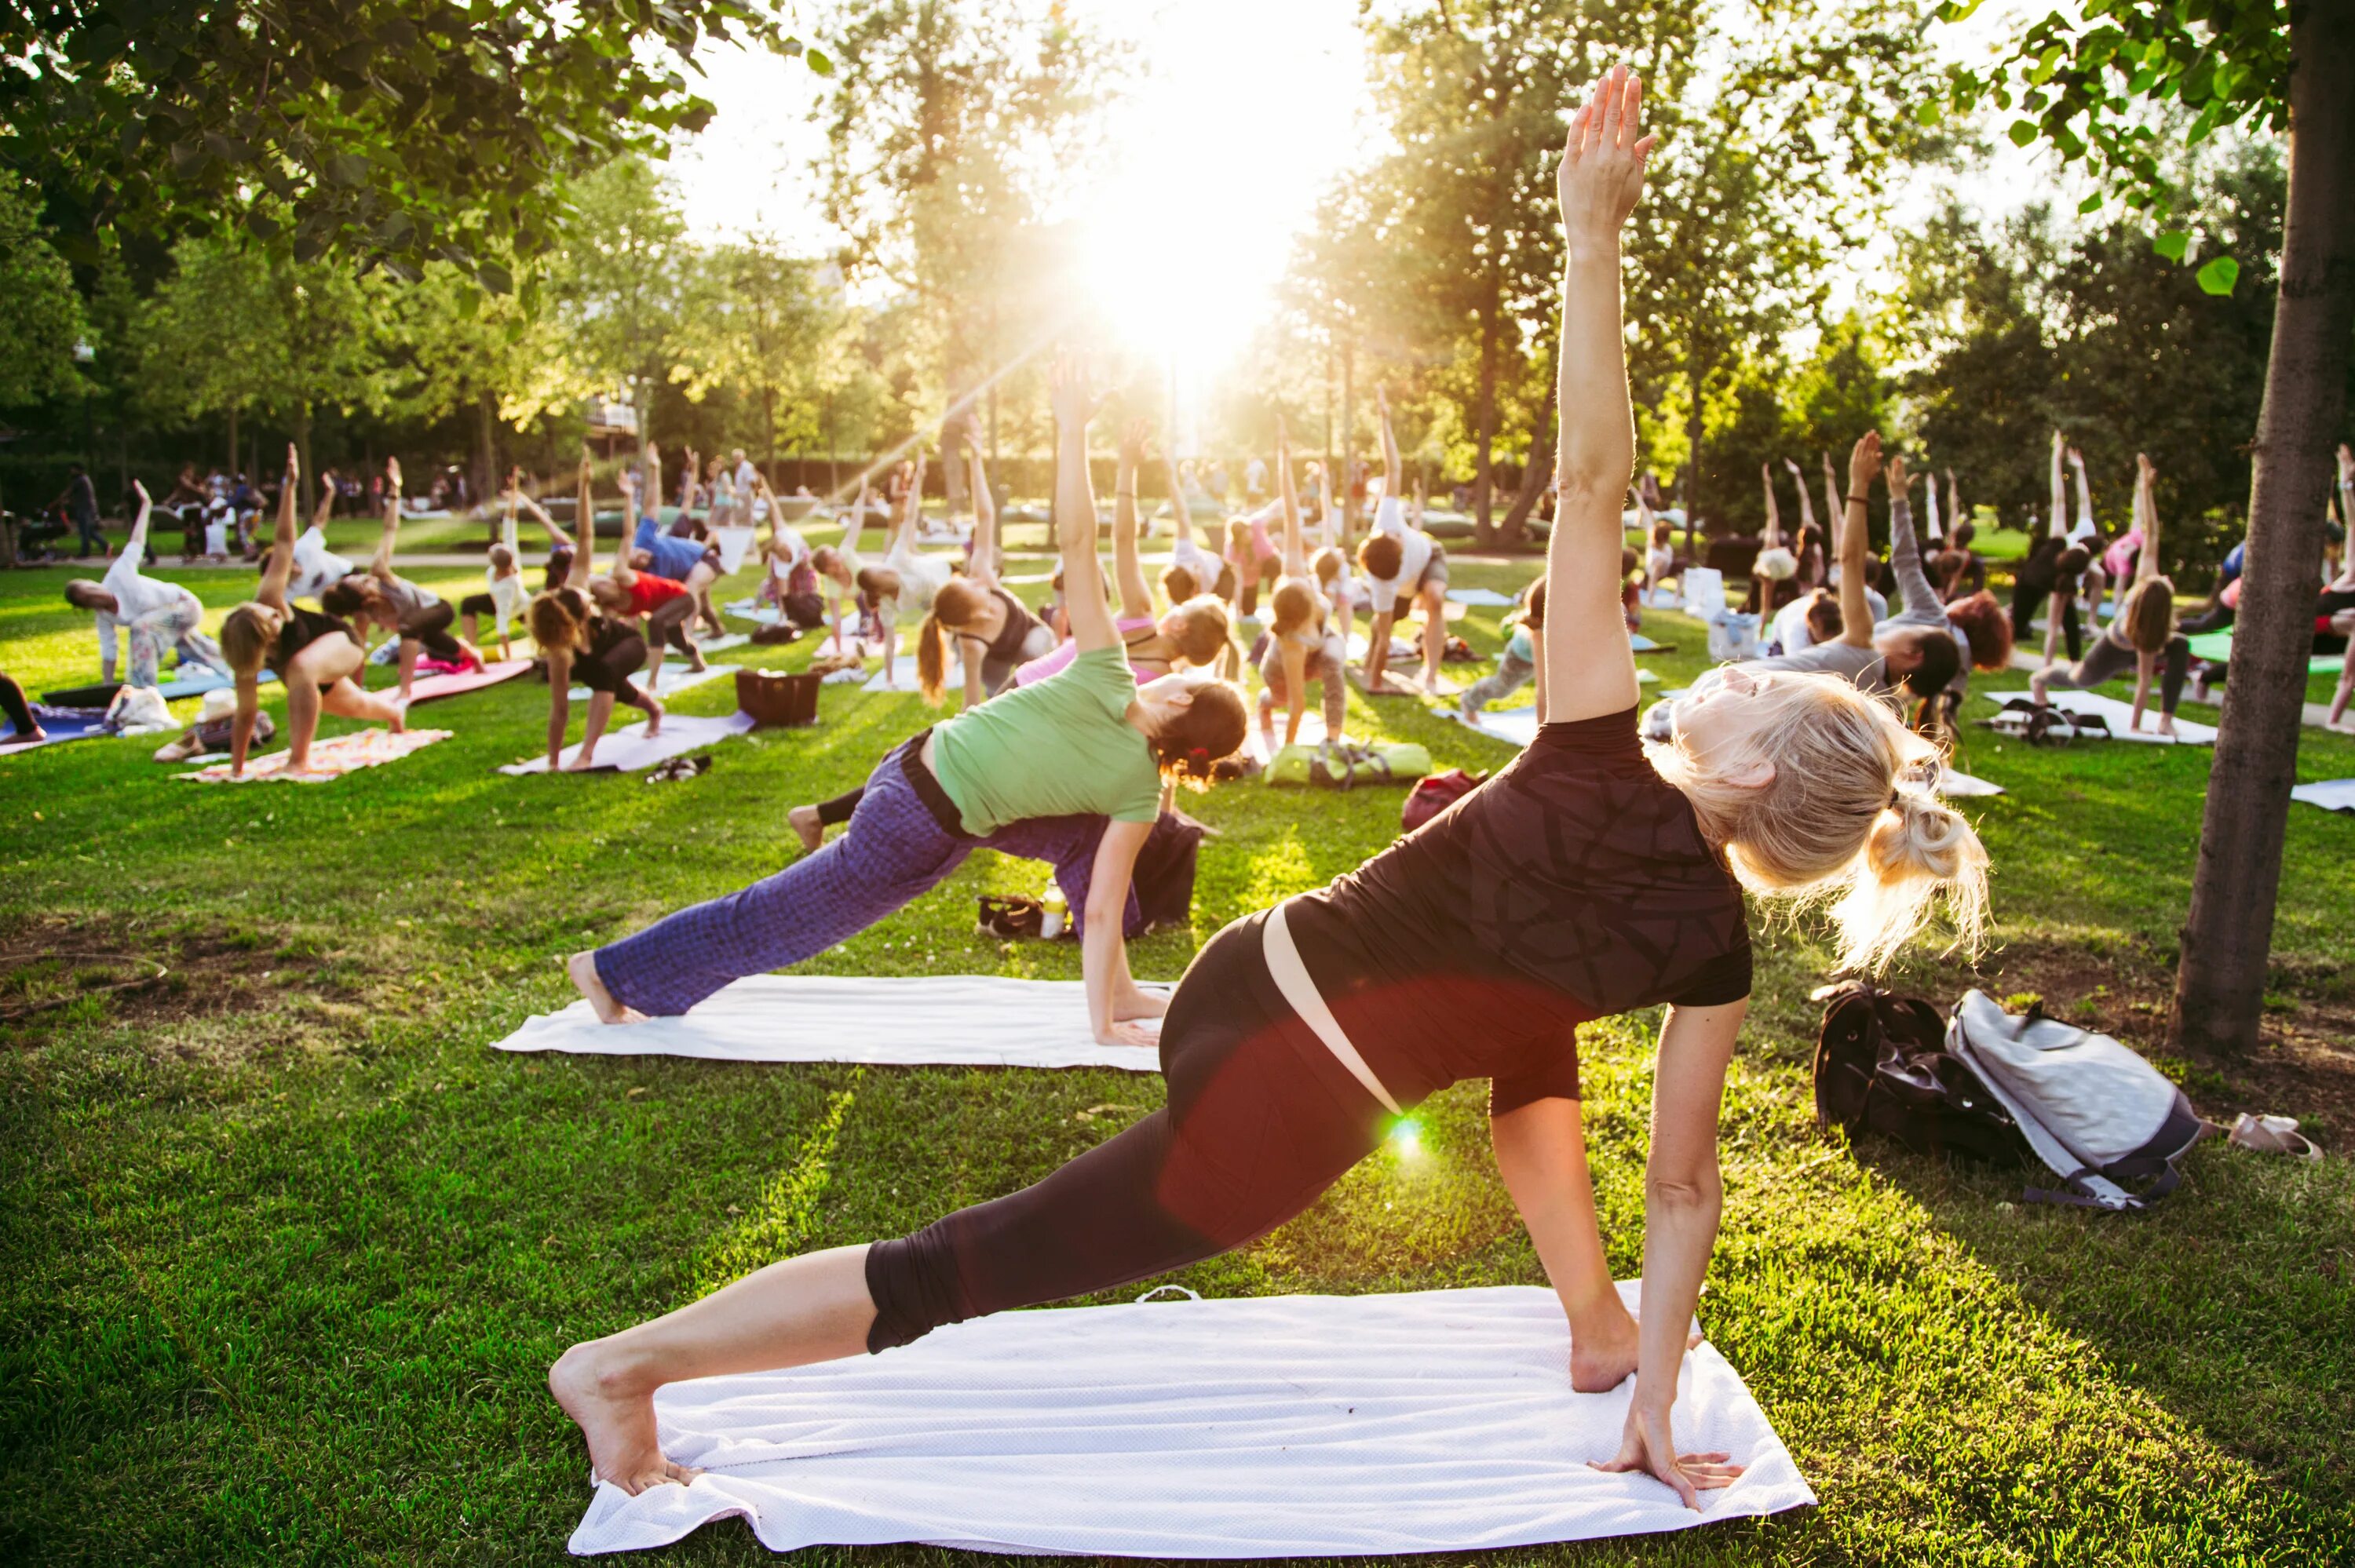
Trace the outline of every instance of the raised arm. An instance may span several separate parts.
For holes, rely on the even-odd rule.
[[[656,522],[659,528],[658,514],[662,503],[662,463],[657,444],[650,440],[646,447],[645,486],[642,493],[645,510],[649,514],[657,515]]]
[[[1141,523],[1137,503],[1138,476],[1149,428],[1146,420],[1133,420],[1122,441],[1116,468],[1115,513],[1113,533],[1115,580],[1120,599],[1119,614],[1124,618],[1149,617],[1153,611],[1153,597],[1142,568],[1138,543]]]
[[[1174,515],[1174,537],[1191,545],[1196,544],[1188,502],[1174,450],[1164,452],[1164,464]],[[1215,584],[1202,584],[1203,591],[1209,591]]]
[[[2089,529],[2093,537],[2099,538],[2099,529],[2091,506],[2087,471],[2080,450],[2072,445],[2068,452],[2068,459],[2074,474],[2077,506],[2076,521],[2079,527]]]
[[[2155,466],[2145,453],[2137,453],[2137,503],[2143,532],[2143,541],[2135,578],[2137,584],[2160,576],[2159,549],[2160,524],[2155,503]]]
[[[1307,574],[1301,514],[1294,476],[1285,423],[1279,414],[1276,433],[1276,462],[1279,495],[1283,510],[1283,571],[1286,577],[1305,577]],[[1295,694],[1299,695],[1295,682]]]
[[[1881,440],[1877,431],[1870,431],[1858,440],[1850,455],[1849,493],[1845,499],[1836,545],[1840,574],[1838,586],[1843,622],[1839,641],[1862,648],[1870,645],[1874,623],[1865,590],[1865,565],[1868,545],[1868,493],[1881,467]]]
[[[133,486],[138,503],[133,524],[123,553],[129,555],[144,551],[152,512],[152,501],[142,482],[133,479]],[[285,482],[289,488],[296,487],[296,482],[291,477]],[[283,507],[283,498],[282,494],[282,511]]]
[[[1891,538],[1891,568],[1902,599],[1903,611],[1912,616],[1942,604],[1941,597],[1928,577],[1922,561],[1919,541],[1914,530],[1910,505],[1910,478],[1902,456],[1890,459],[1887,469]],[[1934,495],[1934,480],[1930,487]]]
[[[296,494],[299,490],[299,458],[293,444],[290,443],[275,533],[256,594],[257,601],[282,611],[287,608],[286,591],[291,579],[294,541],[296,537]]]
[[[1056,363],[1050,374],[1051,403],[1057,424],[1056,513],[1057,538],[1064,578],[1065,606],[1077,650],[1082,653],[1122,645],[1107,599],[1097,551],[1098,522],[1087,463],[1087,429],[1098,405],[1082,363],[1066,356]]]
[[[1548,549],[1547,695],[1550,720],[1572,721],[1620,712],[1636,705],[1639,688],[1620,603],[1620,561],[1625,544],[1620,503],[1634,471],[1634,424],[1626,366],[1621,291],[1620,231],[1642,194],[1646,159],[1657,138],[1641,135],[1641,83],[1625,69],[1614,66],[1571,122],[1556,182],[1567,243],[1557,390],[1561,432],[1557,471],[1561,499]]]
[[[520,467],[511,468],[506,493],[504,499],[501,533],[501,543],[512,560],[520,565],[520,550],[517,530],[517,499],[520,488]]]
[[[331,515],[336,495],[336,474],[333,469],[324,470],[320,477],[320,493],[312,519],[312,526],[318,529],[324,535]]]
[[[378,546],[369,567],[369,575],[380,580],[389,580],[392,576],[392,559],[400,524],[402,498],[402,472],[397,458],[388,458],[386,467],[387,491],[383,527]]]
[[[969,421],[965,427],[965,440],[969,460],[969,486],[973,496],[975,528],[968,567],[975,581],[986,588],[996,588],[999,582],[998,542],[995,502],[989,487],[986,461],[976,432]],[[771,514],[773,520],[780,510],[772,502]]]
[[[1842,496],[1831,454],[1826,450],[1821,452],[1821,463],[1823,486],[1827,503],[1826,526],[1836,532],[1845,511]]]
[[[1950,468],[1945,471],[1948,527],[1951,532],[1958,533],[1966,518],[1960,502],[1958,486],[1954,471]]]
[[[1942,529],[1935,471],[1925,470],[1925,530],[1928,540],[1934,544],[1941,543],[1945,535]]]
[[[1762,549],[1777,546],[1781,541],[1779,512],[1771,470],[1771,464],[1762,462],[1762,474],[1765,518],[1762,539]]]
[[[887,543],[886,555],[900,551],[912,553],[916,547],[923,487],[929,456],[920,447],[914,458],[911,482],[904,495],[901,512],[896,524],[894,537]]]
[[[582,447],[577,479],[576,526],[580,534],[573,551],[566,586],[585,590],[593,570],[595,520],[591,452],[585,441]],[[617,546],[617,555],[626,555],[626,549]],[[625,514],[624,528],[628,528],[628,519]]]
[[[1376,390],[1384,461],[1384,496],[1404,503],[1403,468],[1395,435],[1385,387],[1378,384]]]
[[[1786,458],[1784,462],[1793,477],[1798,499],[1802,531],[1816,527],[1816,520],[1808,493],[1805,482],[1804,472],[1796,461]]]
[[[2066,445],[2062,433],[2055,429],[2051,437],[2050,469],[2049,537],[2066,538],[2067,533],[2064,463]]]

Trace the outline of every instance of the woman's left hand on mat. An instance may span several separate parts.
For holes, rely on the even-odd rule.
[[[1744,1473],[1746,1467],[1731,1463],[1728,1452],[1677,1455],[1673,1445],[1668,1411],[1630,1405],[1619,1454],[1608,1463],[1590,1463],[1590,1467],[1607,1473],[1645,1472],[1672,1488],[1688,1508],[1700,1511],[1700,1491],[1726,1488]]]
[[[1155,1020],[1114,1021],[1099,1035],[1099,1044],[1156,1048],[1159,1043],[1159,1021]]]

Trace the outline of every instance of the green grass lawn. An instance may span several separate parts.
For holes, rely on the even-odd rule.
[[[455,738],[329,786],[197,787],[148,759],[155,740],[86,741],[0,760],[10,839],[0,858],[0,1562],[553,1563],[589,1496],[582,1449],[541,1384],[552,1357],[783,1253],[890,1234],[1036,1179],[1154,1105],[1158,1080],[1103,1072],[924,1071],[506,1055],[488,1047],[526,1016],[565,1001],[559,956],[771,872],[794,855],[784,809],[847,787],[930,715],[914,697],[826,687],[818,727],[724,742],[703,778],[653,787],[634,777],[501,777],[492,769],[540,747],[545,690],[522,681],[418,711]],[[2266,1049],[2246,1061],[2162,1061],[2211,1118],[2251,1107],[2309,1116],[2334,1156],[2310,1167],[2203,1143],[2182,1190],[2151,1214],[2113,1218],[2018,1203],[2019,1178],[1943,1167],[1817,1132],[1806,1071],[1828,948],[1814,923],[1761,925],[1758,992],[1724,1116],[1725,1224],[1700,1314],[1824,1499],[1818,1510],[1664,1539],[1502,1554],[1517,1562],[1711,1563],[2323,1563],[2355,1552],[2355,820],[2293,809]],[[1995,858],[1998,945],[1977,966],[1918,955],[1901,980],[1944,1002],[1971,982],[2104,1026],[2155,1054],[2199,826],[2206,753],[2125,744],[2033,751],[1971,729],[1960,763],[2012,792],[1972,806]],[[1203,1293],[1396,1290],[1542,1279],[1487,1151],[1480,1085],[1429,1105],[1421,1159],[1376,1158],[1265,1241],[1179,1277]],[[1222,922],[1353,867],[1397,832],[1397,792],[1300,795],[1239,783],[1190,805],[1222,835],[1204,845],[1194,927],[1136,944],[1138,973],[1170,978]],[[981,855],[944,888],[809,966],[840,973],[967,971],[1076,978],[1076,951],[976,938],[974,896],[1041,886],[1044,868]],[[1640,1268],[1645,1128],[1656,1015],[1589,1031],[1586,1108],[1606,1237],[1623,1276]],[[95,677],[94,639],[46,569],[0,576],[0,665],[37,691]],[[1425,742],[1443,767],[1495,768],[1507,751],[1402,702],[1351,700],[1352,725]],[[1706,664],[1698,624],[1653,611],[1646,629],[1678,650],[1642,662],[1674,687]],[[709,1526],[666,1555],[696,1563],[765,1556],[737,1522]],[[2307,735],[2300,777],[2355,776],[2355,740]],[[248,590],[242,573],[187,576],[218,616]],[[1457,566],[1458,583],[1515,588],[1524,569]],[[678,698],[678,712],[719,713],[733,700],[721,683]],[[149,957],[173,969],[161,986],[107,991]],[[937,1561],[944,1552],[812,1552],[814,1561]],[[1493,652],[1499,611],[1475,610],[1459,630]],[[725,655],[791,669],[807,648]],[[445,592],[480,578],[421,573]]]

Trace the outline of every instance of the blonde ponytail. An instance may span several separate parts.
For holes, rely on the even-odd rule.
[[[1802,905],[1826,903],[1838,932],[1839,968],[1870,972],[1881,967],[1922,929],[1943,895],[1954,937],[1948,949],[1976,948],[1987,924],[1987,853],[1967,820],[1909,779],[1938,762],[1937,749],[1905,727],[1886,705],[1838,675],[1785,673],[1743,700],[1753,715],[1745,736],[1704,765],[1678,740],[1646,747],[1657,771],[1688,797],[1703,829],[1744,886],[1761,896]],[[1763,786],[1745,781],[1769,764],[1773,777]]]

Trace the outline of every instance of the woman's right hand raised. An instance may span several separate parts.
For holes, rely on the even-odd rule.
[[[1869,431],[1855,443],[1850,458],[1849,496],[1855,499],[1863,496],[1881,471],[1881,442],[1878,431]]]
[[[1572,115],[1556,179],[1564,228],[1572,242],[1614,239],[1640,196],[1646,157],[1659,138],[1641,135],[1641,80],[1625,66],[1614,66],[1606,72],[1590,99]]]
[[[1084,361],[1074,355],[1060,355],[1050,371],[1050,404],[1058,427],[1066,432],[1085,431],[1102,402],[1093,387]]]

